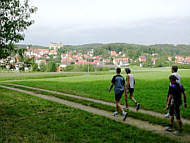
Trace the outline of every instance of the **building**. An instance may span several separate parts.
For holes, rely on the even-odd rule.
[[[114,65],[123,66],[125,66],[129,65],[129,58],[123,57],[121,58],[114,58],[113,61]]]
[[[139,62],[146,62],[146,56],[139,56]]]
[[[53,43],[53,42],[49,44],[49,49],[57,50],[58,49],[63,47],[64,46],[63,43]]]
[[[190,57],[186,57],[185,59],[185,63],[188,64],[190,64]]]
[[[181,63],[182,65],[185,61],[185,58],[182,56],[175,56],[175,62],[177,63]]]
[[[169,56],[168,59],[168,61],[172,61],[172,56]]]
[[[155,65],[156,63],[157,58],[152,58],[152,64]]]
[[[116,51],[111,51],[111,56],[116,56],[117,55]]]

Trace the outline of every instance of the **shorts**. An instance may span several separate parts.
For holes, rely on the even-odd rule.
[[[177,120],[180,120],[181,119],[180,114],[180,105],[172,104],[169,109],[169,112],[170,116],[174,116],[175,113],[175,115]]]
[[[134,88],[128,88],[130,94],[132,94],[134,92]]]
[[[121,98],[123,93],[125,92],[123,91],[118,94],[115,94],[115,101],[120,101]]]

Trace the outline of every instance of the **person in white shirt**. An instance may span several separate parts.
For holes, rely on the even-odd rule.
[[[128,92],[130,96],[130,98],[136,105],[136,110],[138,111],[140,107],[140,105],[133,96],[134,90],[135,81],[133,73],[132,75],[131,72],[130,68],[126,68],[125,71],[127,75],[126,78],[126,86],[125,90],[126,88],[125,95],[126,109],[128,109]]]
[[[171,70],[172,74],[170,74],[176,76],[178,80],[175,81],[178,83],[182,82],[181,81],[181,76],[177,73],[178,69],[178,67],[176,66],[172,66]]]

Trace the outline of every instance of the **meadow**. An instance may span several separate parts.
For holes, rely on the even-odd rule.
[[[62,105],[34,97],[28,96],[27,94],[19,93],[0,88],[0,124],[1,128],[0,141],[3,142],[78,142],[155,142],[171,142],[168,138],[154,134],[150,132],[142,130],[132,126],[116,122],[106,118]],[[108,90],[111,83],[111,79],[115,73],[113,72],[81,73],[0,73],[0,84],[9,83],[15,83],[40,88],[58,91],[91,98],[103,100],[103,101],[114,102],[114,95],[113,90],[109,95]],[[136,68],[133,72],[136,80],[134,97],[141,103],[141,108],[151,110],[162,113],[166,103],[166,99],[169,83],[168,77],[171,73],[169,68],[157,69],[143,69],[143,70]],[[31,90],[31,91],[68,100],[108,111],[114,111],[114,107],[109,106],[87,101],[39,91]],[[162,126],[168,125],[169,121],[163,118],[159,118],[146,114],[130,111],[129,116],[140,120],[147,121],[154,124],[164,125]],[[188,88],[190,85],[189,80],[190,70],[180,70],[179,73],[182,78],[182,83],[186,89],[187,96],[189,96],[190,91]],[[182,106],[182,116],[190,119],[190,108],[184,109]],[[184,128],[185,133],[190,134],[189,125],[185,125]],[[129,105],[134,106],[134,105],[129,99]],[[121,103],[124,104],[124,97],[122,97]],[[122,72],[123,77],[127,76]],[[190,105],[190,101],[188,99],[188,105]],[[30,89],[22,88],[28,90]],[[128,130],[123,130],[124,128]]]
[[[114,102],[114,94],[112,89],[111,95],[107,92],[110,85],[112,77],[114,74],[113,72],[109,73],[94,73],[88,74],[80,73],[70,74],[66,73],[59,74],[64,77],[57,76],[53,77],[54,76],[43,78],[27,78],[22,80],[12,81],[15,83],[41,88],[59,91],[72,94],[98,99],[110,102]],[[171,74],[169,69],[160,70],[156,71],[155,69],[151,71],[145,70],[141,70],[143,71],[137,70],[133,71],[135,78],[136,82],[135,87],[135,91],[134,95],[137,101],[141,103],[141,108],[156,111],[162,113],[166,105],[166,99],[169,83],[168,77]],[[188,88],[190,85],[189,81],[190,79],[189,74],[190,76],[190,70],[180,70],[179,73],[182,78],[182,83],[186,89],[187,96],[189,96],[190,91]],[[190,108],[184,109],[182,105],[182,116],[186,118],[190,118]],[[134,106],[134,105],[129,99],[129,105]],[[123,97],[121,103],[124,104],[124,99]],[[125,77],[126,76],[124,72],[121,74]],[[190,105],[190,100],[188,100],[188,105]]]
[[[25,94],[0,88],[0,114],[1,112],[0,121],[0,142],[50,142],[74,142],[72,143],[98,142],[155,142],[153,143],[170,142],[175,143],[176,141],[171,140],[166,137],[151,133],[151,132],[142,130],[122,123],[119,123],[110,119],[66,106],[60,104],[45,100]]]

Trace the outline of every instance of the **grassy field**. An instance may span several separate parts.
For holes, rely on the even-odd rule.
[[[91,97],[92,98],[99,99],[111,102],[114,102],[114,95],[113,91],[109,96],[107,89],[109,88],[111,79],[114,74],[112,73],[98,73],[88,74],[80,73],[82,74],[77,73],[77,75],[67,74],[62,74],[63,77],[57,77],[57,74],[55,77],[51,76],[51,78],[42,78],[36,79],[32,79],[28,78],[22,81],[14,81],[14,83],[18,83],[20,84],[27,85],[35,87],[48,89],[74,94],[81,96]],[[142,108],[151,110],[159,112],[162,112],[166,104],[166,99],[169,82],[168,78],[171,73],[169,69],[164,69],[158,71],[152,70],[153,71],[147,70],[139,71],[137,69],[134,73],[136,81],[134,97],[141,103]],[[182,83],[186,89],[187,96],[189,95],[190,91],[188,88],[190,85],[189,81],[190,79],[189,74],[190,76],[190,70],[182,70],[178,72],[182,78]],[[182,116],[186,118],[190,118],[190,108],[184,109],[182,106]],[[122,98],[122,104],[124,104],[124,98]],[[129,104],[134,105],[130,100]],[[188,100],[188,105],[190,105],[190,100]],[[124,76],[126,74],[122,73]]]
[[[75,142],[79,143],[92,142],[148,142],[146,143],[155,142],[153,143],[162,142],[170,142],[175,143],[175,141],[171,141],[170,139],[154,134],[150,132],[141,130],[137,128],[113,121],[109,119],[96,115],[62,105],[52,102],[41,99],[24,94],[15,92],[0,88],[0,127],[0,142],[48,142]]]

